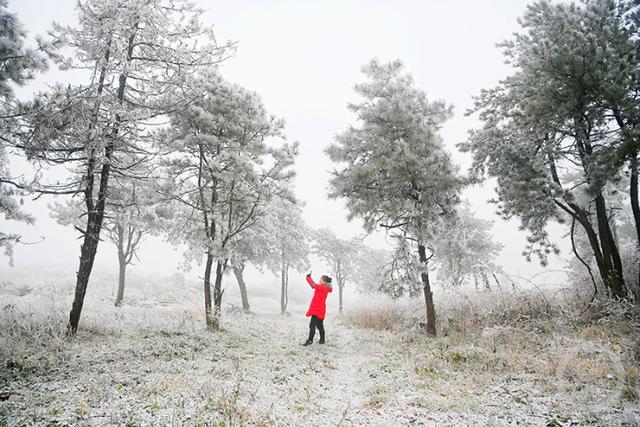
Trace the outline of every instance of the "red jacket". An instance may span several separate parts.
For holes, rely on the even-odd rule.
[[[324,319],[326,311],[326,299],[329,292],[332,292],[332,287],[321,284],[317,284],[312,280],[310,276],[307,276],[307,281],[314,290],[314,294],[310,304],[310,306],[306,314],[307,317],[314,315],[320,319]]]

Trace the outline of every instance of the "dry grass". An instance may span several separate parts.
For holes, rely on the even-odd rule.
[[[391,302],[380,302],[370,305],[357,307],[346,311],[345,316],[345,320],[352,325],[358,328],[369,329],[380,331],[390,331],[397,330],[399,325],[406,323],[408,319],[404,306]]]
[[[475,336],[487,328],[499,327],[532,328],[539,333],[550,332],[556,323],[568,324],[575,327],[586,326],[582,332],[585,339],[603,338],[602,331],[596,326],[603,322],[628,321],[628,325],[640,325],[640,309],[631,303],[606,300],[597,300],[588,306],[584,296],[565,290],[548,294],[538,289],[480,292],[452,292],[441,294],[435,302],[436,310],[437,331],[440,336]],[[357,328],[403,332],[415,330],[424,325],[425,313],[424,302],[420,297],[412,300],[404,299],[395,302],[382,299],[374,299],[348,309],[345,313],[344,320]]]

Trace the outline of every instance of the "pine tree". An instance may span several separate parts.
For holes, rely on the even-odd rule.
[[[357,259],[355,262],[355,272],[353,276],[353,280],[357,287],[358,292],[367,294],[370,293],[380,292],[385,285],[387,279],[384,274],[384,269],[391,261],[392,255],[389,251],[382,249],[374,249],[362,244],[359,249]]]
[[[35,218],[21,210],[19,202],[15,200],[16,192],[25,186],[12,177],[9,168],[9,161],[10,157],[8,149],[13,141],[13,136],[19,129],[19,117],[22,113],[21,109],[14,96],[14,87],[23,85],[35,76],[35,72],[44,71],[47,67],[44,45],[40,42],[38,49],[33,49],[26,46],[26,35],[17,17],[7,10],[7,0],[0,0],[0,132],[2,136],[0,140],[0,213],[8,220],[19,221],[32,224]],[[15,243],[20,242],[20,235],[9,232],[0,231],[0,248],[4,248],[11,264],[13,263],[13,250]]]
[[[268,266],[269,262],[277,257],[277,249],[275,243],[276,232],[274,223],[270,217],[268,209],[265,214],[259,218],[255,225],[245,230],[237,236],[239,237],[233,240],[230,250],[230,264],[239,287],[242,307],[245,312],[250,312],[250,306],[247,287],[244,276],[244,272],[247,265],[250,264],[261,271]]]
[[[331,274],[335,280],[339,293],[339,312],[342,313],[343,309],[343,291],[348,281],[353,283],[355,280],[356,264],[359,258],[359,254],[362,243],[361,239],[357,238],[353,238],[348,240],[342,239],[337,236],[329,229],[324,228],[315,231],[313,234],[313,252],[326,262],[328,263],[331,269]]]
[[[143,171],[140,177],[115,175],[109,185],[109,198],[105,207],[105,216],[102,231],[102,237],[115,245],[118,258],[118,286],[117,295],[114,303],[117,308],[123,303],[126,282],[126,271],[128,266],[133,264],[134,260],[139,261],[138,252],[145,238],[151,235],[160,233],[162,221],[158,215],[163,213],[152,182]],[[82,200],[74,198],[63,203],[56,202],[50,206],[52,216],[60,225],[71,226],[81,231],[84,224],[84,206]]]
[[[467,143],[461,144],[461,149],[474,153],[472,172],[479,176],[486,174],[497,178],[498,207],[505,218],[520,216],[522,227],[530,232],[529,243],[525,255],[537,254],[544,263],[548,254],[556,250],[545,229],[550,220],[564,221],[567,217],[576,222],[587,234],[600,277],[613,297],[622,298],[627,296],[620,253],[610,224],[611,210],[603,188],[616,178],[627,159],[631,168],[630,192],[632,207],[637,211],[637,159],[637,139],[632,125],[637,114],[638,48],[637,27],[628,17],[633,8],[630,2],[589,0],[579,4],[553,4],[542,0],[528,7],[521,21],[523,31],[502,44],[507,61],[513,66],[514,72],[493,89],[483,91],[477,99],[474,111],[479,113],[484,127],[472,132]]]
[[[269,208],[269,217],[275,231],[274,239],[274,257],[270,259],[269,266],[273,273],[280,276],[281,284],[281,314],[285,315],[288,305],[288,295],[289,273],[291,268],[299,272],[303,271],[309,267],[308,255],[310,250],[308,239],[310,232],[302,217],[301,202],[292,198],[275,198]]]
[[[459,288],[467,278],[472,278],[477,290],[479,277],[481,278],[486,288],[490,288],[488,276],[496,273],[500,269],[494,262],[496,257],[502,248],[502,245],[494,241],[491,232],[492,222],[477,218],[468,203],[463,203],[459,208],[456,215],[448,226],[440,231],[434,243],[435,258],[438,270],[438,276],[443,282],[448,281],[453,288]]]
[[[163,115],[187,105],[196,95],[185,85],[186,77],[200,69],[215,67],[227,50],[217,47],[211,30],[202,26],[199,20],[202,12],[184,0],[87,0],[78,2],[78,24],[73,27],[55,25],[51,34],[69,56],[60,55],[57,59],[61,68],[72,71],[82,70],[90,74],[87,82],[77,85],[59,85],[35,98],[24,121],[24,130],[19,141],[27,158],[43,165],[64,165],[73,171],[68,181],[59,183],[40,182],[30,190],[44,194],[79,194],[83,199],[86,223],[81,230],[83,237],[74,300],[69,318],[68,331],[73,334],[77,330],[105,216],[110,178],[115,171],[127,170],[132,164],[119,162],[118,153],[145,151],[141,143],[149,133],[147,125]]]
[[[398,61],[384,64],[372,59],[362,70],[369,80],[356,86],[356,91],[364,100],[358,104],[350,104],[349,109],[357,116],[357,125],[350,127],[336,137],[336,142],[327,149],[328,156],[340,167],[332,174],[330,194],[333,198],[342,197],[346,199],[350,217],[363,217],[365,227],[368,231],[381,227],[394,234],[400,241],[402,247],[415,243],[427,314],[427,330],[430,335],[436,334],[433,298],[429,277],[427,250],[435,232],[445,224],[444,219],[454,214],[461,182],[438,133],[442,125],[451,115],[451,107],[440,101],[430,102],[423,91],[415,87],[412,77],[402,73],[402,64]]]
[[[167,154],[164,159],[166,178],[163,191],[166,198],[176,203],[176,221],[171,232],[172,240],[185,242],[188,246],[187,257],[191,259],[205,259],[204,284],[205,317],[208,328],[219,329],[222,297],[222,277],[233,254],[234,242],[248,229],[256,226],[260,218],[267,214],[267,207],[273,197],[288,194],[288,182],[294,176],[290,168],[297,153],[297,143],[289,144],[284,140],[282,120],[268,114],[258,95],[223,79],[215,72],[193,77],[191,84],[202,95],[195,102],[171,115],[171,126],[158,143]],[[211,277],[215,263],[215,276],[212,306]]]

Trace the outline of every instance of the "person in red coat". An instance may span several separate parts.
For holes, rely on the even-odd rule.
[[[325,332],[323,322],[326,312],[326,300],[328,293],[332,292],[331,278],[325,275],[321,276],[320,283],[316,283],[312,280],[310,272],[306,277],[306,279],[311,288],[314,289],[314,294],[307,312],[306,316],[311,318],[309,326],[309,335],[307,340],[303,345],[307,346],[313,343],[316,327],[320,334],[320,344],[325,344]]]

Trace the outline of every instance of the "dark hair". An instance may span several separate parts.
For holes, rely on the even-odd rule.
[[[332,282],[332,278],[326,275],[322,275],[321,278],[322,281],[329,284]]]

